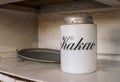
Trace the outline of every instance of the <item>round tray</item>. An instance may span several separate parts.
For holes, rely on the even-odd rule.
[[[19,57],[24,59],[36,61],[47,62],[60,62],[60,50],[49,49],[41,48],[32,48],[28,49],[23,49],[18,51],[17,53]]]

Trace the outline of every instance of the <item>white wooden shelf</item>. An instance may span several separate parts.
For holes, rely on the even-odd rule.
[[[86,74],[73,74],[63,73],[60,69],[60,64],[54,63],[44,63],[40,62],[26,61],[28,60],[24,61],[19,60],[21,59],[15,58],[8,58],[4,59],[0,59],[0,72],[14,76],[17,76],[18,77],[27,79],[38,82],[84,82],[82,81],[87,82],[119,82],[120,80],[119,75],[120,77],[120,61],[109,61],[107,60],[108,61],[102,60],[103,61],[98,61],[98,68],[97,72]]]

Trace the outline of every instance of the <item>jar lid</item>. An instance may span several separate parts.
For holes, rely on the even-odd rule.
[[[64,22],[67,24],[93,24],[93,20],[92,16],[88,16],[87,14],[80,14],[82,15],[77,15],[69,16],[64,18]]]

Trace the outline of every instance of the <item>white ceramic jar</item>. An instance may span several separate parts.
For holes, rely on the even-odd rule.
[[[88,73],[96,71],[96,62],[97,56],[96,58],[97,54],[97,28],[95,24],[93,24],[93,21],[91,16],[85,15],[82,15],[78,16],[71,16],[67,17],[64,19],[65,23],[63,26],[62,24],[60,28],[61,32],[61,69],[63,72],[72,73]]]

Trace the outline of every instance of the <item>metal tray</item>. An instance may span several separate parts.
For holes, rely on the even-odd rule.
[[[36,61],[47,62],[60,62],[60,50],[49,49],[41,48],[32,48],[28,49],[23,49],[18,51],[17,53],[19,57],[24,59]]]

